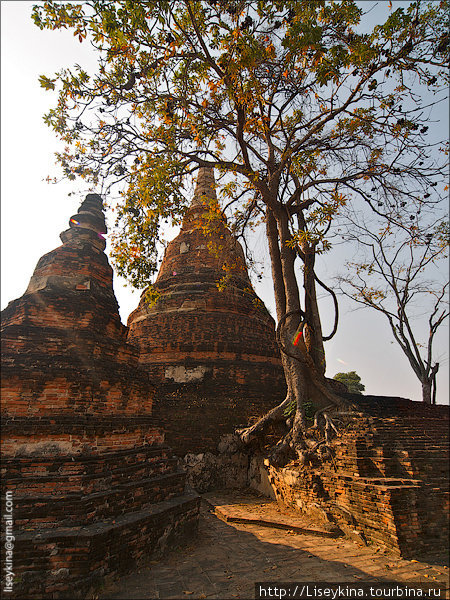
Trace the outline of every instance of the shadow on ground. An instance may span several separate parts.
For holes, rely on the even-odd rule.
[[[135,599],[251,599],[255,597],[254,582],[292,582],[379,583],[395,581],[412,585],[422,582],[432,585],[448,585],[448,571],[445,567],[393,558],[375,553],[371,548],[363,547],[344,539],[330,539],[292,533],[255,525],[226,523],[217,518],[209,507],[203,504],[198,537],[190,544],[170,552],[159,561],[150,561],[137,571],[104,589],[98,597],[103,600]]]

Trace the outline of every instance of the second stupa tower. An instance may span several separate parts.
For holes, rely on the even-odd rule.
[[[214,450],[221,434],[232,432],[236,427],[243,426],[277,404],[284,396],[285,388],[284,377],[274,332],[274,320],[254,291],[249,278],[242,248],[229,231],[218,207],[213,170],[200,168],[193,200],[186,213],[180,233],[168,246],[155,285],[159,298],[155,304],[149,305],[143,293],[139,306],[128,318],[129,339],[140,348],[140,361],[148,370],[158,390],[154,406],[155,414],[164,419],[168,440],[178,454],[194,451]],[[221,291],[217,285],[225,277],[226,281]]]

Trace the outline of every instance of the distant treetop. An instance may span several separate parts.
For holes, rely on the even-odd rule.
[[[361,394],[365,390],[365,386],[361,383],[361,379],[359,375],[355,371],[345,372],[347,373],[341,372],[336,374],[333,379],[345,384],[347,387],[349,392],[352,393]]]

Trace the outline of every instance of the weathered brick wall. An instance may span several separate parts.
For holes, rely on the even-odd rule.
[[[354,414],[347,427],[332,445],[332,455],[309,467],[301,468],[294,463],[283,470],[269,466],[268,477],[278,499],[318,517],[333,520],[349,533],[359,532],[369,541],[406,557],[448,547],[449,521],[449,485],[448,472],[449,450],[448,442],[449,406],[430,406],[402,399],[367,397],[356,399],[362,411],[360,414]]]
[[[93,415],[110,414],[110,410],[132,415],[139,411],[150,412],[154,387],[149,380],[148,374],[138,368],[137,349],[125,342],[125,327],[111,317],[111,306],[92,295],[90,291],[66,293],[63,298],[42,290],[21,298],[10,304],[2,314],[2,396],[8,400],[4,405],[5,414],[11,416],[27,416],[34,417],[54,411],[60,414],[84,413]],[[44,306],[46,315],[52,310],[54,327],[50,327],[51,319],[40,325],[39,308]],[[64,327],[64,321],[71,324]]]
[[[185,474],[179,471],[171,452],[165,445],[163,432],[152,414],[154,387],[147,372],[138,365],[138,349],[126,341],[126,327],[121,324],[112,287],[112,270],[103,251],[101,200],[90,196],[71,220],[71,229],[61,235],[64,245],[40,259],[24,296],[9,304],[2,315],[2,487],[13,493],[15,534],[14,571],[17,579],[12,597],[23,598],[48,597],[83,598],[102,578],[124,572],[144,555],[159,551],[169,541],[196,531],[199,499],[184,494]]]
[[[237,385],[225,377],[219,377],[197,383],[159,385],[154,402],[154,413],[163,423],[167,443],[173,448],[179,456],[183,456],[188,452],[198,453],[207,451],[216,452],[220,437],[225,434],[234,432],[236,428],[244,427],[253,422],[282,399],[283,390],[280,383],[279,397],[261,397],[256,386]],[[255,370],[255,376],[261,375],[260,381],[264,381],[264,373],[268,369],[261,367]]]

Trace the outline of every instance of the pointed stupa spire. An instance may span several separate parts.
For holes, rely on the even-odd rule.
[[[112,270],[104,253],[106,245],[105,234],[107,230],[101,197],[97,194],[88,194],[80,206],[77,213],[71,216],[69,220],[69,228],[60,234],[63,245],[43,256],[38,263],[25,293],[30,294],[39,290],[51,288],[83,290],[95,288],[113,297],[112,284]]]
[[[187,209],[183,222],[183,227],[187,230],[199,227],[199,219],[201,220],[206,211],[208,212],[211,206],[215,208],[218,203],[216,191],[216,186],[213,167],[200,167],[198,171],[197,180],[193,198],[190,205]],[[224,215],[222,215],[224,222],[226,222]]]
[[[191,205],[191,207],[201,206],[205,204],[204,197],[217,201],[217,197],[215,189],[215,181],[213,168],[207,167],[200,167],[198,173],[197,181],[193,199]]]
[[[64,231],[60,234],[60,238],[64,244],[78,238],[82,238],[86,241],[90,239],[94,246],[104,250],[106,246],[104,235],[107,231],[103,209],[103,202],[101,198],[98,194],[88,194],[85,199],[81,204],[77,214],[71,216],[69,223],[70,229]]]

